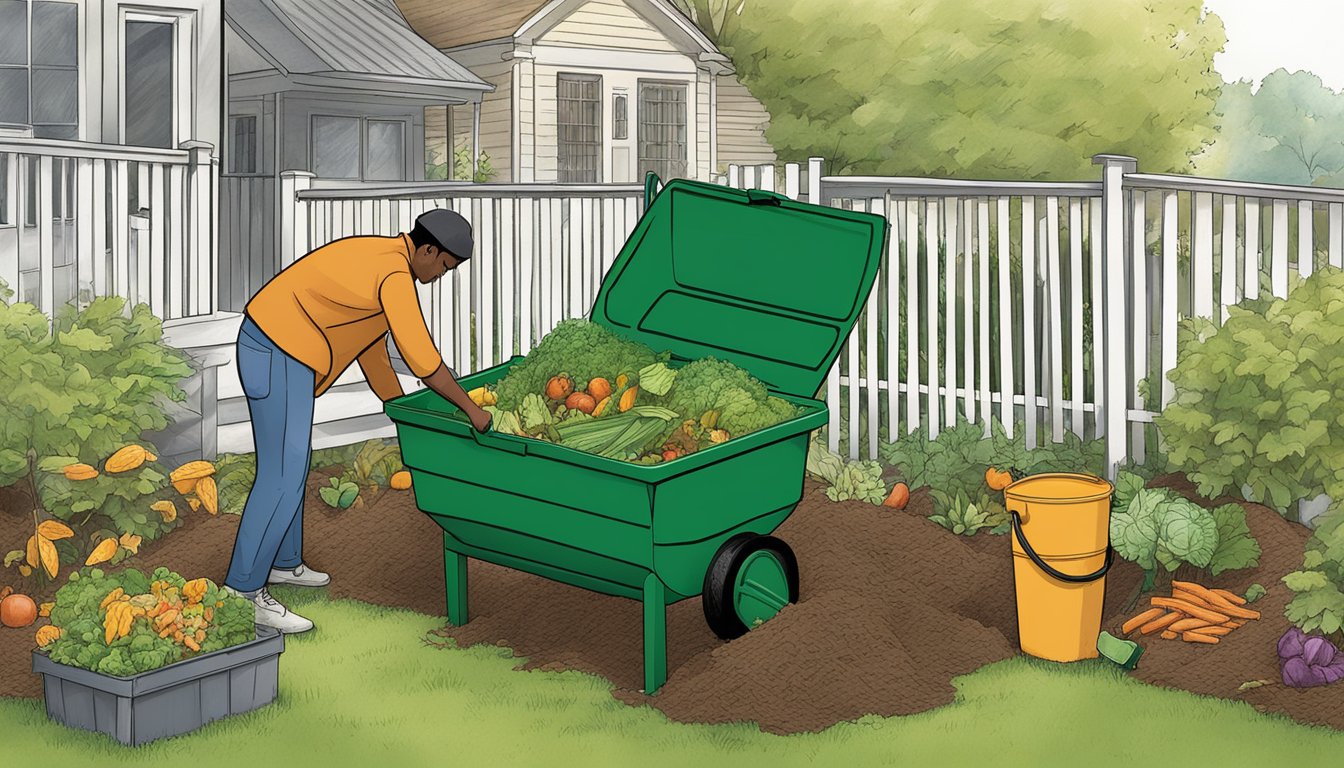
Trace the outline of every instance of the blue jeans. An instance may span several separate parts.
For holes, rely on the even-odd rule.
[[[254,440],[257,472],[243,511],[225,584],[241,592],[252,592],[265,587],[271,567],[293,569],[302,562],[302,508],[311,458],[315,373],[281,350],[249,318],[245,318],[237,342],[237,366],[249,409]]]

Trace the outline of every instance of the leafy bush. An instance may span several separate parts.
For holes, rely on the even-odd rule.
[[[1257,566],[1261,551],[1246,522],[1244,508],[1234,503],[1208,510],[1181,496],[1171,489],[1146,487],[1141,477],[1128,471],[1117,474],[1110,524],[1110,539],[1119,556],[1140,566],[1145,571],[1144,592],[1152,588],[1160,565],[1168,572],[1174,572],[1183,562],[1208,571],[1215,576],[1225,571]]]
[[[1344,310],[1344,271],[1327,267],[1302,282],[1288,297],[1229,309],[1229,319],[1219,328],[1203,318],[1186,320],[1179,326],[1177,367],[1168,375],[1175,386],[1175,399],[1157,419],[1172,468],[1185,472],[1207,498],[1249,486],[1252,497],[1286,512],[1294,501],[1325,493],[1338,500],[1344,496],[1344,429],[1344,400],[1337,396],[1344,386]]]
[[[940,432],[936,439],[930,441],[926,427],[880,447],[882,458],[912,490],[928,486],[937,515],[948,517],[960,509],[959,496],[989,517],[991,531],[1000,535],[1008,530],[1008,517],[1000,493],[992,491],[985,484],[985,472],[991,467],[1009,471],[1017,477],[1048,472],[1099,472],[1104,459],[1104,441],[1085,442],[1069,432],[1062,443],[1045,443],[1033,449],[1025,448],[1025,426],[1019,422],[1011,439],[998,421],[991,420],[989,438],[985,437],[985,426],[960,417],[957,424]]]
[[[97,568],[74,573],[57,593],[51,615],[52,624],[62,632],[47,649],[51,659],[56,662],[114,676],[131,676],[197,655],[229,647],[255,639],[254,609],[246,599],[228,593],[208,579],[188,580],[162,566],[148,576],[132,568],[110,575]]]
[[[964,493],[958,492],[950,505],[950,511],[944,514],[932,514],[929,519],[955,534],[971,536],[980,530],[994,525],[994,521],[989,511],[969,501]]]
[[[1344,626],[1344,506],[1336,502],[1332,509],[1319,519],[1317,527],[1307,543],[1301,570],[1287,574],[1282,581],[1296,594],[1286,607],[1285,614],[1294,625],[1307,633],[1319,631],[1329,635],[1339,634]]]
[[[807,472],[825,481],[828,485],[826,493],[831,500],[837,502],[855,499],[881,505],[886,497],[886,491],[882,478],[882,466],[877,462],[846,462],[841,457],[829,452],[824,443],[814,439],[810,445],[807,460]]]
[[[126,537],[156,538],[175,523],[176,515],[157,512],[150,505],[171,498],[166,472],[154,461],[147,461],[134,470],[82,480],[69,480],[61,469],[77,462],[100,468],[120,448],[131,443],[154,449],[140,439],[143,432],[161,430],[168,425],[164,404],[186,398],[178,384],[193,371],[185,355],[162,342],[162,324],[144,304],[128,309],[125,300],[113,297],[97,298],[82,310],[70,304],[58,311],[52,322],[32,304],[8,302],[13,292],[0,284],[0,389],[0,487],[22,482],[39,528],[28,545],[45,551],[42,560],[46,577],[55,579],[56,563],[82,560],[93,542]],[[41,519],[51,516],[74,527],[55,540],[41,535]],[[25,571],[34,566],[5,557]]]

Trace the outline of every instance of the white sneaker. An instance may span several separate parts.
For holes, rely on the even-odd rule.
[[[312,621],[290,611],[270,595],[268,590],[264,588],[257,592],[255,596],[250,598],[254,605],[255,613],[255,621],[257,625],[272,628],[284,634],[296,634],[311,630],[314,626]],[[227,588],[230,592],[246,597],[232,588]]]
[[[328,574],[307,568],[305,564],[301,564],[293,570],[285,569],[271,569],[268,578],[268,584],[279,584],[310,587],[320,587],[329,584],[330,578]]]

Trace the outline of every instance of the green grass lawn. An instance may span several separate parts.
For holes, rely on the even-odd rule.
[[[1143,765],[1162,755],[1224,766],[1335,766],[1344,747],[1344,733],[1300,726],[1282,718],[1261,715],[1248,706],[1144,686],[1102,662],[1061,666],[1019,658],[999,663],[957,680],[958,701],[938,710],[907,718],[867,718],[819,733],[781,737],[764,734],[751,724],[710,726],[674,724],[653,708],[631,708],[612,699],[607,681],[587,674],[514,670],[517,661],[497,648],[437,648],[425,643],[425,632],[442,624],[440,618],[285,592],[319,627],[307,637],[291,638],[281,659],[281,693],[275,703],[255,713],[216,722],[195,733],[131,750],[105,737],[49,724],[40,701],[0,700],[0,764],[54,768],[95,766],[325,766],[387,765],[546,766],[967,766]]]

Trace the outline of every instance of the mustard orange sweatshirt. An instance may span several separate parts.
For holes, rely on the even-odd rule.
[[[414,248],[407,234],[391,237],[351,237],[337,240],[308,253],[274,277],[247,304],[245,312],[278,347],[315,372],[316,395],[320,395],[356,360],[374,392],[385,401],[401,395],[402,389],[391,364],[384,340],[389,332],[408,367],[418,377],[425,378],[442,366],[442,358],[424,321],[409,261]]]

